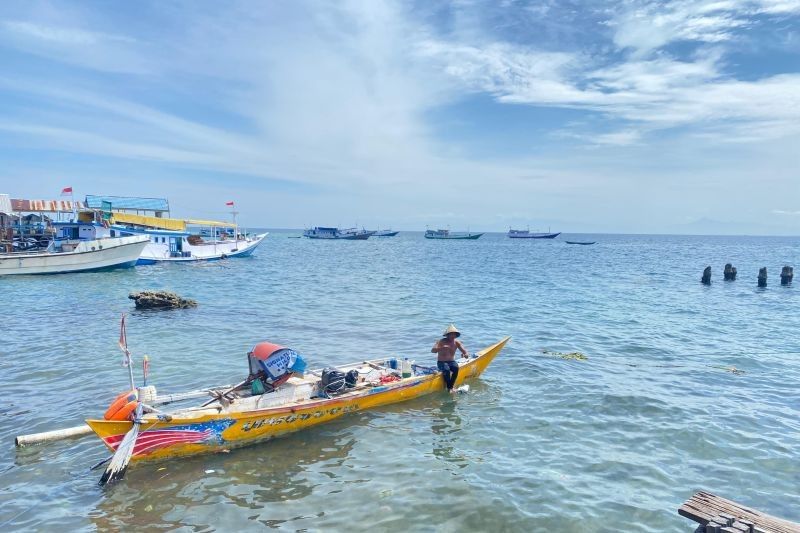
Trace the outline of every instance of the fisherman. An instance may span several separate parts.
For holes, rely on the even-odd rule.
[[[447,390],[452,394],[455,392],[453,388],[458,376],[459,368],[455,358],[457,348],[461,353],[463,358],[468,358],[469,354],[462,342],[456,339],[461,335],[453,323],[443,332],[443,338],[436,342],[430,352],[437,353],[437,367],[442,373]]]

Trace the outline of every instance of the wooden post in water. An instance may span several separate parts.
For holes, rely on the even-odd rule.
[[[710,285],[711,283],[711,266],[707,266],[704,270],[702,275],[701,282],[702,283],[706,285]]]
[[[762,267],[759,271],[758,278],[758,287],[766,287],[767,285],[767,269],[766,267]]]
[[[793,277],[793,267],[789,266],[783,266],[780,276],[781,280],[781,285],[787,285],[791,284]]]
[[[727,263],[724,268],[724,272],[723,276],[725,281],[735,281],[737,273],[737,269],[731,263]]]

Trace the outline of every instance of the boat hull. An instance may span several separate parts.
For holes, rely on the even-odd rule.
[[[440,240],[476,240],[480,238],[484,233],[480,233],[479,234],[459,235],[443,236],[429,235],[425,235],[425,239]]]
[[[138,259],[148,242],[146,238],[139,236],[130,236],[86,241],[82,241],[75,250],[70,252],[17,254],[0,255],[0,275],[53,274],[82,272],[129,267],[135,265]]]
[[[343,240],[366,240],[373,234],[367,233],[360,233],[358,234],[346,235],[339,237],[338,238],[338,239]]]
[[[138,259],[137,265],[145,265],[166,262],[179,262],[210,261],[229,258],[244,257],[250,256],[266,237],[268,233],[260,234],[249,240],[225,241],[212,242],[195,245],[183,244],[183,251],[188,252],[188,256],[172,257],[168,244],[149,242]]]
[[[507,237],[514,239],[553,239],[557,237],[561,234],[559,231],[558,233],[536,234],[513,234],[509,233]]]
[[[444,383],[440,372],[428,375],[406,378],[399,381],[328,399],[315,399],[290,405],[237,412],[221,412],[204,414],[207,409],[197,416],[183,418],[176,416],[169,422],[154,419],[143,422],[131,461],[154,460],[216,452],[232,448],[250,445],[331,421],[352,413],[409,400],[444,390]],[[461,363],[456,386],[481,375],[510,339],[506,338],[479,352],[477,357]],[[133,424],[128,421],[111,421],[91,419],[86,422],[110,450],[114,451]]]

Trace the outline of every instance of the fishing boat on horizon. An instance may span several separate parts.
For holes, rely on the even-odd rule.
[[[169,218],[169,201],[163,198],[148,198],[86,195],[86,206],[102,213],[109,226],[112,236],[146,235],[150,240],[136,264],[145,265],[161,262],[182,262],[207,261],[250,256],[269,233],[253,234],[241,229],[236,222],[237,211],[232,211],[233,222],[226,222],[210,220]],[[233,202],[227,202],[227,206],[233,208]]]
[[[261,442],[333,420],[349,414],[404,401],[446,390],[442,374],[437,369],[391,358],[364,360],[324,370],[306,370],[305,358],[289,348],[267,342],[258,343],[247,353],[248,377],[236,385],[209,388],[194,394],[159,395],[154,386],[137,388],[134,382],[131,357],[126,345],[123,320],[120,345],[126,354],[131,390],[118,395],[102,418],[90,418],[85,422],[114,454],[100,484],[121,479],[129,462],[170,458],[217,452]],[[511,338],[507,336],[498,342],[473,354],[469,359],[460,358],[456,387],[468,380],[478,378]],[[156,406],[204,396],[207,400],[200,405],[164,411]]]
[[[510,228],[507,234],[508,238],[527,239],[553,239],[562,233],[558,232],[552,233],[548,228],[548,232],[530,232],[529,228],[524,230],[519,230]]]
[[[318,227],[309,228],[305,230],[303,236],[310,239],[327,240],[366,240],[370,237],[375,234],[375,231],[369,231],[364,229],[360,230],[353,228],[341,229],[333,227]]]
[[[463,233],[456,233],[452,232],[448,229],[442,229],[432,230],[428,229],[423,236],[427,239],[457,240],[475,240],[480,238],[484,233],[473,233],[469,232]]]
[[[53,274],[94,271],[134,266],[149,239],[139,236],[115,236],[97,219],[94,212],[86,210],[80,202],[66,201],[10,199],[8,195],[0,195],[0,212],[7,214],[17,212],[18,227],[3,228],[3,244],[0,248],[0,275]],[[68,214],[71,218],[67,221],[56,221],[49,218],[42,228],[41,239],[13,239],[15,232],[21,237],[25,235],[25,229],[22,225],[24,212],[30,212]],[[28,245],[25,249],[14,245],[20,243]],[[41,221],[45,221],[45,216],[40,216]],[[11,240],[4,240],[9,236],[13,236]],[[35,247],[29,240],[35,241]]]
[[[394,231],[390,229],[385,229],[383,230],[377,230],[375,231],[373,236],[378,237],[392,237],[396,236],[399,232],[400,231]]]

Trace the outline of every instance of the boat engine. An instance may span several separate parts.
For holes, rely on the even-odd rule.
[[[345,388],[346,377],[344,373],[334,368],[325,368],[322,373],[320,386],[323,392],[329,394],[335,394],[343,392]]]

